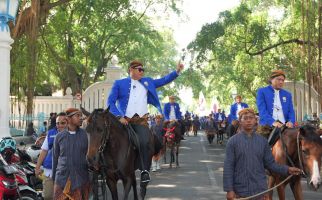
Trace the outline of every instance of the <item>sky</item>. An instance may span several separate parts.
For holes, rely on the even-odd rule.
[[[238,6],[240,2],[239,0],[183,0],[182,8],[185,16],[186,15],[188,20],[181,20],[177,17],[173,16],[169,18],[168,22],[165,22],[174,30],[174,38],[178,45],[177,49],[180,50],[187,47],[188,44],[195,39],[196,35],[201,29],[204,24],[209,23],[215,22],[218,18],[219,13],[223,11],[231,9]],[[179,98],[183,101],[182,109],[183,113],[187,108],[186,106],[193,104],[193,96],[191,88],[186,88],[179,91]],[[211,110],[211,108],[207,108],[207,111]],[[216,99],[212,100],[216,102]]]
[[[176,17],[171,17],[167,23],[173,28],[175,41],[178,43],[178,49],[184,48],[192,41],[193,41],[196,35],[201,29],[204,24],[209,23],[215,22],[218,18],[219,13],[223,11],[231,9],[239,5],[240,1],[238,0],[183,0],[182,8],[184,13],[187,17],[187,20],[181,20]]]

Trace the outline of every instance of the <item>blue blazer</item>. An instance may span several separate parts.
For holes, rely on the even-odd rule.
[[[131,79],[130,77],[122,79],[118,80],[117,79],[114,83],[110,92],[109,96],[107,100],[107,104],[110,108],[110,112],[116,116],[119,116],[124,117],[125,115],[129,99],[131,86]],[[174,71],[169,74],[159,79],[153,79],[149,77],[144,77],[138,81],[147,89],[148,92],[147,97],[147,103],[152,105],[156,107],[159,111],[161,114],[162,112],[161,106],[160,104],[156,89],[157,88],[169,83],[179,76],[178,75],[176,71]]]
[[[233,103],[235,104],[231,105],[230,112],[229,122],[230,124],[233,120],[237,120],[237,115],[236,117],[237,113],[236,114],[237,110],[237,103]],[[248,104],[241,102],[241,105],[242,109],[250,107],[248,105]]]
[[[171,103],[166,103],[164,106],[164,114],[163,112],[165,119],[165,120],[169,120],[170,119]],[[174,103],[174,107],[175,115],[177,120],[181,120],[182,116],[180,115],[182,115],[180,109],[180,107],[178,103]]]
[[[267,125],[272,126],[275,120],[273,118],[273,112],[274,96],[275,96],[273,87],[270,84],[269,86],[258,89],[257,93],[256,102],[259,113],[260,120],[259,123],[261,125]],[[279,93],[281,103],[284,116],[285,120],[290,122],[295,123],[295,114],[293,106],[292,97],[291,93],[283,89],[281,89]]]
[[[215,113],[214,118],[216,122],[220,120],[218,120],[219,116],[219,113]],[[226,119],[226,118],[225,114],[221,113],[220,113],[222,116],[222,121]]]

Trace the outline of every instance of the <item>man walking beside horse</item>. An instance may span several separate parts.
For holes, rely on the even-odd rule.
[[[161,114],[162,112],[161,105],[157,93],[156,88],[160,87],[167,84],[176,79],[183,68],[183,64],[178,64],[176,70],[165,76],[159,79],[153,79],[149,77],[144,77],[144,73],[145,69],[143,65],[140,61],[132,61],[128,66],[129,77],[115,81],[108,98],[107,104],[110,108],[111,113],[119,118],[120,122],[125,125],[130,125],[135,131],[140,143],[138,146],[139,152],[139,158],[141,162],[140,168],[141,172],[141,182],[150,182],[150,177],[149,172],[151,164],[151,158],[149,155],[151,154],[150,143],[152,135],[149,130],[147,121],[148,117],[148,112],[147,105],[150,104],[156,107]]]
[[[230,200],[241,197],[250,197],[250,199],[262,200],[266,199],[267,194],[261,193],[267,189],[267,183],[265,169],[268,169],[282,175],[292,174],[293,175],[299,175],[302,171],[295,167],[289,167],[285,165],[280,165],[276,163],[273,157],[269,146],[267,140],[255,132],[256,118],[254,110],[249,108],[245,108],[239,112],[240,133],[233,136],[229,139],[226,148],[226,154],[224,164],[224,168],[223,181],[224,189],[227,193],[226,198]],[[252,196],[252,195],[260,194],[257,196]]]

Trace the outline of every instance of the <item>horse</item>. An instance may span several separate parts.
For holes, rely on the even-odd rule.
[[[170,149],[170,163],[169,167],[172,168],[172,163],[176,161],[176,167],[179,167],[179,161],[178,159],[179,149],[181,138],[181,126],[178,121],[172,120],[174,121],[168,121],[164,122],[164,129],[166,132],[164,136],[164,143],[163,147],[164,159],[164,163],[166,163],[166,152],[167,148]],[[176,154],[176,157],[173,155]]]
[[[193,136],[197,136],[197,133],[200,127],[200,125],[199,118],[194,118],[192,121],[191,132],[195,135]]]
[[[81,108],[83,114],[87,116],[87,123],[86,130],[88,134],[88,138],[89,142],[87,154],[87,159],[89,166],[94,172],[102,174],[111,193],[113,200],[118,200],[117,181],[121,179],[124,187],[124,195],[123,199],[127,199],[132,185],[134,197],[135,200],[138,200],[136,178],[135,171],[139,166],[137,159],[139,155],[130,139],[127,127],[121,123],[119,121],[114,115],[109,112],[109,108],[105,110],[101,109],[96,109],[91,113],[87,112],[85,109]],[[142,199],[145,199],[147,183],[141,183],[140,192]]]
[[[225,121],[218,121],[217,123],[218,127],[217,136],[217,144],[221,143],[220,144],[224,143],[223,142],[223,138],[224,140],[223,136],[226,130],[227,124],[225,123],[228,123],[224,120]]]
[[[229,126],[227,128],[227,132],[226,130],[227,134],[228,138],[229,138],[236,134],[238,130],[239,125],[239,121],[237,120],[233,120]]]
[[[207,137],[207,139],[210,145],[211,144],[212,144],[214,138],[217,133],[218,129],[218,128],[213,119],[207,119],[205,126],[205,133]]]
[[[192,122],[189,117],[188,117],[184,119],[184,122],[185,132],[188,137],[189,135],[190,130],[191,132]]]
[[[321,184],[320,170],[321,168],[322,144],[322,139],[318,136],[317,131],[315,128],[309,125],[305,125],[299,128],[286,129],[278,140],[274,145],[272,149],[272,153],[277,163],[282,164],[293,165],[301,169],[306,177],[308,185],[310,189],[317,190]],[[295,199],[298,200],[302,200],[303,198],[301,184],[301,176],[294,176],[283,184],[277,188],[279,199],[281,200],[285,199],[285,186],[289,183]],[[276,184],[278,184],[286,178],[274,173],[270,173],[268,185],[270,189]],[[269,192],[269,199],[272,199],[273,192]]]

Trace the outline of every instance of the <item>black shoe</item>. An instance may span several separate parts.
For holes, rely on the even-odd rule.
[[[149,172],[146,170],[145,170],[141,172],[141,181],[142,183],[146,183],[150,182],[151,179],[150,178]]]

